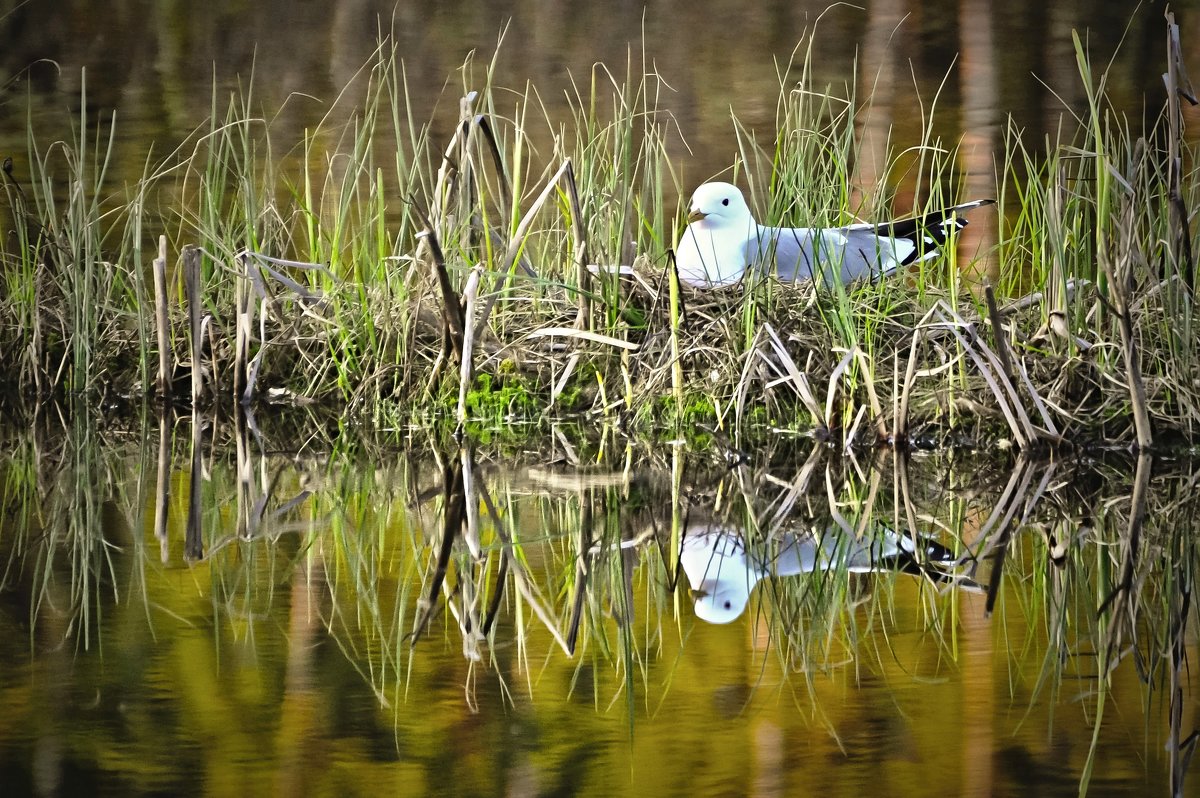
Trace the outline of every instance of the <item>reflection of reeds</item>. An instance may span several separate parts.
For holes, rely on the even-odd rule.
[[[792,575],[766,573],[737,622],[747,627],[748,702],[759,692],[789,691],[819,719],[828,681],[892,673],[911,664],[922,677],[963,667],[962,613],[991,613],[1007,680],[1032,702],[1081,697],[1098,742],[1116,714],[1105,710],[1130,683],[1143,685],[1148,718],[1161,704],[1175,783],[1182,786],[1192,745],[1187,628],[1196,621],[1191,592],[1197,565],[1191,534],[1196,474],[1142,458],[1134,475],[1124,462],[963,461],[949,455],[915,459],[899,453],[861,461],[837,458],[821,444],[799,454],[779,451],[731,469],[678,447],[609,453],[588,463],[595,442],[574,441],[577,466],[522,469],[467,450],[424,448],[388,455],[364,442],[331,458],[273,454],[269,437],[248,418],[201,435],[190,456],[175,464],[177,480],[191,479],[191,499],[169,502],[161,465],[171,454],[169,427],[143,449],[140,472],[160,476],[130,483],[129,457],[118,447],[104,455],[86,425],[51,443],[29,434],[3,460],[5,518],[20,518],[21,532],[4,535],[5,587],[27,595],[33,622],[86,646],[103,644],[109,619],[126,612],[127,597],[157,625],[161,615],[209,618],[218,651],[228,635],[253,649],[283,597],[304,597],[289,613],[310,612],[384,707],[418,699],[433,679],[461,684],[473,709],[493,690],[510,697],[576,692],[602,709],[621,704],[632,722],[661,705],[690,666],[688,642],[700,636],[679,553],[704,519],[739,531],[745,548],[769,567],[789,536],[823,541],[835,566]],[[959,554],[955,563],[922,562],[919,548],[907,572],[838,568],[836,553],[884,541],[892,530],[922,535]],[[170,576],[186,558],[191,572],[184,587]],[[1068,764],[1072,775],[1089,773],[1082,752]],[[616,471],[606,464],[614,457],[643,467]],[[163,544],[175,559],[166,569],[158,563]],[[205,441],[236,435],[233,447]]]

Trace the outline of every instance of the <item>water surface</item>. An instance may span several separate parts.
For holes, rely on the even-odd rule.
[[[963,167],[984,188],[992,181],[1008,118],[1035,146],[1086,108],[1071,38],[1078,31],[1119,112],[1154,119],[1162,105],[1165,31],[1161,4],[1126,5],[1095,0],[1023,0],[997,5],[981,0],[875,0],[858,6],[815,1],[745,4],[700,0],[605,4],[511,0],[496,2],[399,2],[372,0],[326,3],[212,1],[201,5],[132,0],[109,3],[0,1],[0,154],[13,155],[19,175],[24,175],[25,123],[31,119],[44,141],[68,136],[79,116],[81,88],[86,79],[88,118],[106,123],[116,110],[119,138],[113,169],[115,187],[140,178],[151,150],[160,158],[207,119],[214,106],[223,115],[230,92],[249,95],[283,148],[302,142],[306,129],[347,124],[367,86],[363,71],[383,32],[393,36],[405,66],[411,108],[418,123],[432,122],[432,140],[444,143],[458,118],[458,99],[466,88],[480,89],[486,64],[495,61],[494,84],[521,93],[534,87],[554,129],[571,122],[568,95],[587,94],[593,69],[601,63],[619,82],[648,70],[661,77],[659,105],[677,121],[670,141],[682,191],[732,167],[738,152],[731,112],[768,144],[774,136],[779,88],[794,89],[810,40],[815,74],[806,89],[873,99],[863,121],[900,151],[923,141],[922,128],[930,124],[945,147],[962,146]],[[1200,41],[1200,19],[1194,0],[1173,3],[1185,46]],[[885,174],[882,161],[859,178],[903,184],[902,203],[911,202],[915,175]],[[460,67],[473,52],[476,67],[467,80]]]
[[[1157,462],[1135,476],[1130,461],[1043,464],[938,456],[847,460],[808,443],[731,469],[720,455],[568,432],[541,447],[454,449],[419,435],[404,442],[295,450],[291,438],[215,424],[195,448],[187,419],[116,436],[80,423],[67,432],[9,433],[0,553],[5,566],[0,603],[0,771],[15,794],[259,794],[703,794],[1076,795],[1086,774],[1092,795],[1165,795],[1196,714],[1194,613],[1183,592],[1195,575],[1193,470]],[[745,598],[715,622],[705,600],[726,590]],[[1130,590],[1115,592],[1129,563]],[[1130,519],[1143,521],[1132,545]]]

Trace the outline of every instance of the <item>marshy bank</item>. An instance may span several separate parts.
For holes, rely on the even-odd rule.
[[[5,163],[4,295],[0,307],[0,368],[11,375],[2,399],[12,413],[57,400],[77,412],[104,412],[149,401],[206,410],[277,404],[317,406],[346,423],[393,428],[434,421],[482,429],[563,417],[610,421],[632,431],[706,428],[736,449],[781,430],[810,431],[846,446],[999,443],[1030,451],[1085,440],[1140,448],[1193,439],[1200,382],[1193,331],[1194,254],[1191,215],[1199,189],[1191,145],[1182,137],[1182,105],[1192,98],[1173,25],[1167,20],[1167,99],[1154,127],[1142,131],[1107,105],[1103,72],[1095,72],[1078,36],[1074,45],[1087,110],[1052,139],[1032,145],[1010,124],[994,157],[999,222],[994,244],[929,263],[902,278],[829,291],[762,281],[723,291],[689,292],[674,282],[669,253],[683,226],[678,201],[689,193],[667,153],[678,140],[662,77],[639,55],[618,70],[599,66],[575,88],[567,121],[543,114],[536,89],[493,86],[491,64],[464,64],[461,122],[448,141],[437,141],[408,98],[404,61],[387,38],[355,79],[360,100],[344,125],[330,120],[296,141],[275,141],[269,118],[256,113],[252,84],[232,97],[213,96],[210,120],[165,158],[147,154],[142,178],[114,192],[104,178],[120,139],[120,116],[80,116],[71,139],[46,142],[31,128],[26,159]],[[919,186],[913,212],[954,203],[966,182],[957,148],[930,132],[918,143],[885,141],[883,180],[864,186],[865,115],[873,98],[814,84],[808,35],[781,76],[775,139],[762,142],[733,120],[740,147],[733,173],[767,224],[830,225],[887,216],[897,181]],[[89,108],[86,75],[79,106]]]

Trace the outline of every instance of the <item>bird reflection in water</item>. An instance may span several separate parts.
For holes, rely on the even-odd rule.
[[[730,623],[742,614],[757,583],[765,577],[785,577],[820,571],[842,570],[852,572],[898,571],[923,575],[936,581],[955,581],[968,586],[975,584],[954,570],[960,559],[942,544],[927,538],[915,537],[881,526],[875,536],[857,539],[835,526],[818,533],[805,535],[783,534],[750,551],[741,532],[733,527],[712,523],[688,526],[683,542],[681,562],[691,588],[696,615],[703,620],[715,624]]]

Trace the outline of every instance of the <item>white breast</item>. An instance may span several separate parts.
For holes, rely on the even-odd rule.
[[[746,242],[752,237],[751,231],[712,226],[702,221],[689,224],[680,240],[676,253],[676,262],[680,280],[684,283],[694,287],[708,288],[732,285],[741,280],[747,268],[746,253]]]

